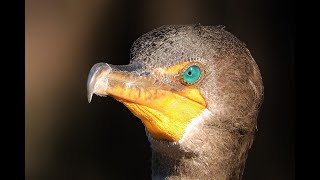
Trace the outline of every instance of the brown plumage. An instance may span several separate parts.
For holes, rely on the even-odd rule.
[[[156,140],[146,131],[153,151],[152,156],[152,179],[159,179],[241,179],[249,149],[251,147],[257,125],[257,118],[259,109],[263,96],[263,88],[261,76],[257,65],[245,45],[233,35],[220,27],[193,25],[180,26],[164,26],[154,30],[140,37],[134,44],[131,51],[131,64],[139,63],[148,70],[160,67],[167,67],[185,61],[196,61],[204,64],[204,76],[200,83],[193,86],[199,89],[207,104],[206,111],[199,115],[199,122],[191,128],[190,132],[184,135],[183,139],[176,142],[172,142]],[[180,84],[178,85],[174,82],[162,79],[157,79],[173,86],[183,86]]]

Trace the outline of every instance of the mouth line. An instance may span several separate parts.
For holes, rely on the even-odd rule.
[[[98,63],[92,67],[88,78],[87,87],[88,92],[87,96],[89,104],[91,102],[93,94],[104,97],[109,96],[113,97],[118,100],[125,101],[129,103],[142,104],[140,105],[150,104],[157,103],[157,101],[165,96],[173,98],[183,99],[184,98],[196,103],[206,106],[206,105],[202,98],[197,89],[185,87],[179,84],[173,85],[158,79],[159,77],[155,74],[148,70],[144,70],[144,72],[149,72],[148,76],[142,72],[138,71],[127,71],[128,67],[126,66],[119,68],[115,66],[104,63]],[[135,65],[127,65],[131,68]],[[123,67],[127,67],[126,71]]]
[[[145,97],[141,96],[141,88],[137,87],[133,87],[136,89],[138,89],[139,93],[138,97],[136,99],[132,99],[117,95],[110,93],[107,95],[115,99],[120,102],[122,102],[134,104],[144,106],[146,106],[153,109],[154,108],[150,107],[146,104],[145,104],[141,102],[150,101],[156,101],[162,97],[160,96],[166,95],[164,94],[170,93],[174,94],[176,96],[184,98],[201,105],[202,104],[198,102],[193,99],[171,91],[162,89],[155,89],[155,92],[151,93],[152,94],[148,96],[150,97]],[[151,92],[147,90],[146,90],[145,92]],[[159,93],[160,92],[162,93]],[[146,100],[147,99],[149,100]]]
[[[145,104],[153,103],[151,101],[156,101],[162,97],[171,94],[180,98],[184,98],[188,100],[199,104],[203,104],[192,98],[185,95],[184,91],[189,89],[177,89],[171,86],[164,83],[151,83],[159,80],[152,77],[131,76],[120,72],[122,79],[114,76],[102,77],[96,82],[96,87],[94,88],[98,91],[92,93],[102,97],[108,96],[112,97],[121,102],[131,103],[144,106],[149,106]]]

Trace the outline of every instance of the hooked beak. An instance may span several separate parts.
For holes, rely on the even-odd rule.
[[[105,63],[96,63],[91,69],[88,77],[87,84],[87,94],[88,102],[90,103],[92,99],[93,94],[97,95],[102,96],[110,95],[119,100],[119,98],[124,99],[130,101],[134,101],[140,97],[133,97],[134,92],[138,92],[140,96],[143,93],[141,89],[151,89],[155,88],[157,83],[155,78],[150,76],[150,72],[146,70],[146,69],[143,65],[139,63],[135,63],[127,65],[113,65]],[[166,88],[163,85],[162,88]]]
[[[108,79],[102,77],[107,77],[111,70],[111,67],[106,63],[97,63],[90,70],[87,82],[87,94],[88,102],[90,103],[95,90],[96,85],[100,84],[103,82],[107,87],[108,83]],[[96,82],[99,81],[99,83]]]
[[[136,116],[141,119],[146,128],[153,138],[159,140],[178,141],[183,135],[188,124],[206,108],[206,104],[199,90],[198,89],[183,87],[185,88],[177,89],[178,85],[175,86],[169,83],[163,82],[164,76],[159,76],[151,70],[147,69],[140,63],[134,63],[127,65],[112,65],[105,63],[99,63],[94,65],[90,71],[87,83],[88,94],[87,95],[89,103],[91,102],[93,94],[101,96],[111,96],[123,104]]]

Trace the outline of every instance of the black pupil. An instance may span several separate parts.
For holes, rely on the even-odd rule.
[[[190,71],[188,71],[188,75],[191,75],[193,73]]]

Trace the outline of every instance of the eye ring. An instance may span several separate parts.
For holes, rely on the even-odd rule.
[[[199,83],[203,76],[204,75],[203,66],[201,63],[196,62],[192,62],[190,63],[180,70],[179,75],[180,82],[184,85],[193,85],[197,83]]]

